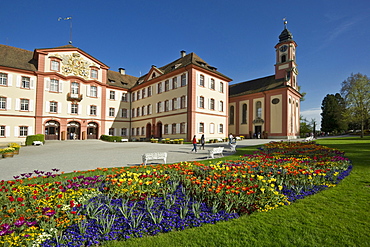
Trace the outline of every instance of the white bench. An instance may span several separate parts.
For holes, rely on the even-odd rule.
[[[215,154],[219,154],[219,155],[223,156],[223,153],[224,147],[217,147],[219,148],[214,148],[210,150],[208,150],[208,158],[212,158],[213,159]]]
[[[231,152],[236,152],[236,148],[237,144],[235,143],[231,143],[230,146]]]
[[[237,137],[234,138],[237,140],[241,140],[241,138],[237,136]]]
[[[217,138],[218,142],[223,142],[223,139],[221,138]]]
[[[39,141],[33,141],[33,144],[32,145],[38,146],[43,145],[43,142]]]
[[[146,165],[148,161],[159,160],[163,160],[165,164],[166,163],[167,153],[165,152],[158,152],[154,153],[146,153],[142,155],[142,159],[145,166]]]
[[[121,142],[128,142],[128,139],[121,139]]]
[[[304,139],[305,142],[313,141],[314,139],[314,137],[312,136],[310,136]]]

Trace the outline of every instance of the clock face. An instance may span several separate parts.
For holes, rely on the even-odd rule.
[[[280,47],[280,51],[283,52],[287,51],[288,47],[287,45],[284,45]]]

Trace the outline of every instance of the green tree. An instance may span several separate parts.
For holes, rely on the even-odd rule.
[[[370,105],[370,80],[367,76],[360,73],[354,74],[352,73],[346,80],[342,82],[341,94],[345,101],[346,107],[346,115],[347,119],[358,123],[361,127],[361,138],[363,138],[364,132],[364,128],[365,124],[369,117]]]
[[[321,124],[321,130],[324,132],[337,132],[339,133],[347,129],[347,125],[345,120],[344,117],[345,108],[345,104],[344,100],[339,93],[334,94],[336,95],[331,94],[327,94],[325,98],[323,99],[321,108],[322,110],[321,117],[322,115]]]

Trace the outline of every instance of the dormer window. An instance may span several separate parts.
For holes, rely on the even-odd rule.
[[[91,78],[96,79],[98,78],[98,71],[95,69],[91,69]]]
[[[152,79],[156,77],[155,71],[154,73],[153,71],[152,78]]]
[[[51,63],[51,70],[55,71],[59,71],[60,65],[59,61],[52,60]]]

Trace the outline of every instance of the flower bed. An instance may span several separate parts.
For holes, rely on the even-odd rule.
[[[266,211],[289,204],[298,199],[335,185],[349,173],[352,167],[350,163],[340,151],[310,143],[293,143],[275,142],[266,145],[253,155],[246,155],[237,160],[215,163],[211,161],[206,164],[194,162],[184,162],[175,164],[99,169],[99,175],[90,177],[76,171],[76,176],[70,179],[65,179],[60,175],[54,173],[56,169],[48,173],[36,171],[16,177],[16,181],[1,181],[0,186],[0,199],[3,206],[0,216],[1,222],[0,241],[3,245],[66,246],[92,246],[108,240],[122,240],[135,237],[141,237],[199,226],[206,223],[214,223],[239,217],[240,215]],[[36,174],[37,180],[30,177]]]

